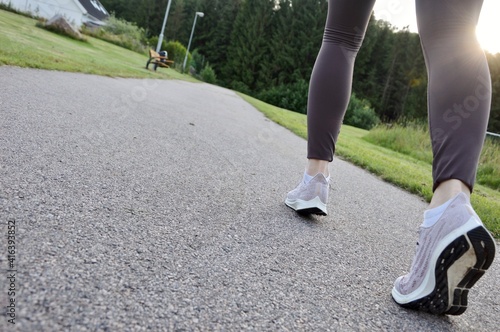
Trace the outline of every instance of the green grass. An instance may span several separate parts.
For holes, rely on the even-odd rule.
[[[336,155],[349,161],[377,175],[384,180],[422,197],[429,201],[432,197],[432,168],[430,163],[409,155],[392,150],[370,142],[364,138],[370,133],[365,130],[343,125],[336,147]],[[494,190],[481,185],[477,185],[471,199],[474,208],[485,224],[495,237],[500,238],[500,193]],[[238,94],[244,99],[255,107],[271,120],[289,129],[300,137],[307,138],[306,121],[306,116],[273,106],[243,94]]]
[[[76,72],[117,77],[179,79],[199,82],[190,76],[181,74],[172,69],[160,69],[156,72],[149,71],[144,68],[147,58],[146,54],[142,55],[100,40],[86,36],[87,42],[77,41],[36,27],[36,20],[2,10],[0,10],[0,65],[11,65],[25,67]],[[367,131],[343,125],[336,151],[338,155],[378,175],[383,179],[430,200],[432,193],[431,167],[428,161],[422,161],[420,157],[405,154],[368,142],[365,138]],[[500,195],[497,191],[478,185],[472,198],[476,210],[487,226],[496,237],[500,237]],[[306,138],[306,119],[305,115],[278,108],[242,94],[241,96],[275,122],[289,129],[301,137]],[[496,150],[486,151],[498,158]]]
[[[481,155],[480,163],[479,165],[477,177],[480,184],[486,185],[491,188],[500,191],[500,140],[497,138],[488,138],[485,142]]]
[[[431,143],[428,130],[425,125],[410,125],[405,127],[397,125],[393,125],[389,126],[385,125],[379,125],[371,130],[364,138],[368,142],[379,145],[415,158],[431,164],[433,159],[432,152]]]
[[[182,74],[172,69],[159,68],[157,72],[144,69],[148,58],[147,54],[143,55],[86,35],[87,42],[79,41],[60,35],[56,34],[35,26],[38,21],[8,11],[0,10],[0,65],[8,65],[53,70],[76,72],[117,77],[180,79],[199,82],[187,75]]]
[[[405,127],[398,125],[386,126],[388,125],[381,125],[371,130],[364,138],[367,141],[413,157],[419,160],[432,164],[432,151],[429,131],[427,126],[419,125],[410,125]],[[486,138],[479,162],[477,177],[477,183],[498,191],[500,190],[500,140],[496,139]]]

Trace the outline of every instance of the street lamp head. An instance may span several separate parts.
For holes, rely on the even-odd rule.
[[[204,13],[202,12],[196,12],[196,15],[200,17],[204,17]]]

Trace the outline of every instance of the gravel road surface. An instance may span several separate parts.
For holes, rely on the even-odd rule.
[[[394,279],[407,271],[413,257],[418,228],[426,204],[421,200],[338,158],[333,163],[328,217],[301,217],[284,205],[284,196],[300,181],[305,163],[306,141],[270,121],[231,91],[212,85],[179,81],[126,79],[2,66],[0,70],[0,196],[1,249],[0,304],[16,317],[14,326],[6,315],[0,317],[0,331],[435,331],[500,331],[500,270],[498,258],[469,295],[469,309],[459,317],[436,316],[402,309],[392,301],[390,293]],[[7,237],[15,235],[14,255],[8,256]]]

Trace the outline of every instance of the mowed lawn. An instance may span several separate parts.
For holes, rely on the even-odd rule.
[[[42,28],[36,27],[37,20],[6,11],[0,9],[0,64],[43,69],[86,73],[106,76],[121,77],[148,78],[181,79],[193,80],[188,75],[183,75],[172,69],[162,69],[155,72],[144,69],[148,58],[147,54],[142,55],[92,37],[86,36],[87,42],[74,40],[48,31]]]

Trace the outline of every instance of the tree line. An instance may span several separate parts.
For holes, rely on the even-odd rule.
[[[215,71],[218,84],[243,92],[278,106],[302,113],[306,112],[308,84],[316,56],[320,48],[327,11],[327,0],[173,0],[165,29],[165,39],[187,45],[196,11],[204,12],[205,16],[197,21],[191,49],[202,55]],[[427,74],[418,34],[411,32],[407,29],[397,29],[387,22],[372,17],[362,47],[357,56],[353,84],[353,92],[357,98],[367,101],[383,122],[408,122],[427,119]],[[134,23],[145,30],[147,37],[153,40],[160,33],[168,0],[145,0],[139,1],[117,0],[100,0],[107,9],[118,17]],[[500,54],[487,54],[493,85],[493,95],[491,115],[488,130],[500,133]],[[150,45],[153,49],[157,44],[151,41]]]

